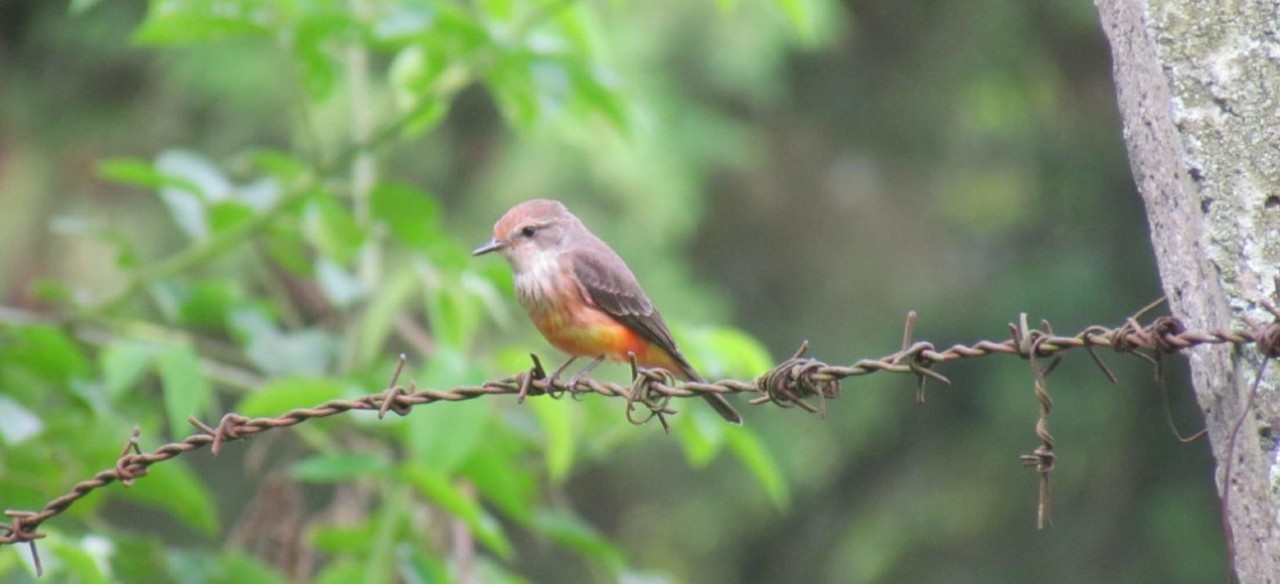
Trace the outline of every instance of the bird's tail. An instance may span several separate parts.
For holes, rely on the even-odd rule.
[[[711,393],[703,393],[702,397],[719,415],[727,421],[736,425],[742,425],[743,421],[738,413],[728,402],[724,397],[719,394]]]
[[[740,415],[727,400],[724,396],[716,393],[704,393],[700,396],[725,420],[736,425],[742,425],[743,421]],[[706,383],[705,379],[695,371],[682,355],[677,357],[677,362],[680,366],[681,372],[688,380],[697,382]]]

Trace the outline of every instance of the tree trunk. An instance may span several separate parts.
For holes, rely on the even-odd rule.
[[[1112,50],[1118,98],[1133,174],[1146,205],[1159,268],[1172,311],[1193,331],[1245,327],[1274,320],[1261,304],[1264,299],[1275,303],[1280,262],[1280,4],[1275,0],[1095,0]],[[1216,477],[1220,494],[1229,498],[1235,570],[1242,583],[1276,583],[1280,574],[1280,392],[1276,388],[1280,364],[1270,364],[1249,413],[1244,412],[1262,360],[1257,350],[1221,345],[1196,349],[1189,354],[1197,398],[1204,413],[1218,470]],[[1232,454],[1228,454],[1232,430],[1244,414]],[[1230,476],[1223,476],[1227,456],[1235,456]]]

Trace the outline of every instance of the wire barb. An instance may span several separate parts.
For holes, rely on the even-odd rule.
[[[15,510],[5,510],[3,514],[11,518],[10,526],[1,528],[8,533],[0,541],[6,543],[15,543],[23,540],[28,544],[37,577],[43,574],[42,564],[35,541],[47,536],[34,530],[39,523],[39,515],[35,512]]]
[[[673,395],[659,391],[656,384],[661,384],[669,387],[675,385],[674,375],[663,369],[640,369],[634,353],[628,353],[632,377],[631,386],[627,396],[626,419],[634,425],[642,425],[655,417],[660,421],[665,433],[670,434],[669,423],[666,418],[666,414],[676,412],[668,407]],[[638,419],[633,415],[637,401],[648,409],[648,415]]]
[[[826,400],[838,397],[841,384],[837,378],[822,372],[828,366],[824,363],[804,357],[809,348],[808,340],[803,342],[791,358],[757,378],[756,387],[764,396],[751,401],[752,405],[770,401],[784,408],[798,406],[811,413],[818,413],[821,418],[826,416]],[[814,396],[818,398],[820,404],[816,407],[804,400]]]
[[[211,452],[215,457],[220,453],[222,442],[242,439],[246,434],[245,424],[251,420],[247,417],[234,413],[228,413],[223,416],[216,428],[212,428],[193,416],[188,417],[188,422],[198,428],[206,435],[212,438],[211,447]],[[256,433],[256,431],[251,431],[247,433]]]
[[[410,393],[412,389],[408,390],[397,384],[399,378],[407,361],[407,356],[402,352],[398,357],[397,364],[386,389],[381,396],[381,404],[378,410],[378,418],[383,420],[388,411],[393,411],[400,416],[406,416],[411,409],[408,405],[400,401],[401,397]],[[414,388],[412,381],[409,387]]]
[[[1060,360],[1060,354],[1047,366],[1042,366],[1039,359],[1043,346],[1052,336],[1052,329],[1047,321],[1042,321],[1042,330],[1027,330],[1026,314],[1020,316],[1020,327],[1015,334],[1026,340],[1026,357],[1029,361],[1034,377],[1034,390],[1039,406],[1035,432],[1041,444],[1030,454],[1020,456],[1021,463],[1025,466],[1034,468],[1039,475],[1039,493],[1037,511],[1037,527],[1042,530],[1051,525],[1051,499],[1050,476],[1056,464],[1056,454],[1054,450],[1054,439],[1048,428],[1048,417],[1052,408],[1052,399],[1048,392],[1046,379]]]
[[[1280,309],[1263,299],[1262,304],[1273,316],[1276,320],[1268,325],[1255,327],[1256,331],[1257,345],[1258,349],[1263,356],[1270,359],[1276,359],[1280,358]]]
[[[534,365],[528,370],[518,375],[519,383],[519,391],[517,395],[517,403],[522,405],[527,396],[531,395],[530,390],[534,388],[533,383],[534,380],[548,380],[548,376],[542,363],[538,355],[534,353],[530,353],[529,355]],[[534,395],[541,395],[547,391],[539,389]],[[554,389],[551,389],[553,397],[558,397]]]
[[[929,342],[913,344],[914,327],[917,321],[918,314],[913,310],[908,312],[906,319],[901,349],[898,357],[894,359],[894,363],[899,363],[901,359],[909,357],[908,366],[918,379],[916,398],[918,404],[925,404],[925,387],[928,377],[938,381],[944,385],[950,385],[950,381],[944,376],[932,370],[934,361],[924,356],[925,351],[934,352],[936,348]]]
[[[139,443],[141,427],[135,425],[131,436],[118,457],[114,470],[122,484],[126,487],[132,486],[134,479],[145,475],[147,471],[146,466],[134,464],[134,457],[142,454]]]

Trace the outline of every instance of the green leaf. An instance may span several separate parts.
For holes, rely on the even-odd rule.
[[[263,148],[249,151],[248,156],[254,165],[258,168],[286,183],[296,180],[308,174],[310,169],[309,164],[288,152]]]
[[[250,359],[255,365],[273,377],[304,376],[318,377],[326,373],[337,349],[337,341],[333,334],[320,329],[302,329],[286,333],[281,332],[264,310],[256,306],[247,306],[232,310],[229,319],[230,326]]]
[[[248,417],[265,416],[276,416],[295,408],[311,407],[342,396],[344,387],[338,380],[331,378],[303,377],[299,376],[277,379],[259,388],[244,398],[236,408],[237,412]]]
[[[346,558],[341,558],[326,566],[315,580],[315,584],[346,584],[365,581],[366,573],[366,567],[360,563]]]
[[[193,282],[181,295],[178,316],[183,324],[194,329],[222,333],[225,329],[228,315],[232,309],[242,306],[247,301],[238,281],[227,279],[210,279]]]
[[[299,47],[295,54],[299,72],[303,87],[310,98],[317,101],[323,100],[331,94],[336,81],[337,75],[336,65],[333,59],[328,56],[320,46],[308,46],[305,48]]]
[[[479,299],[470,294],[455,279],[450,281],[443,282],[428,289],[426,295],[426,309],[431,330],[440,345],[459,352],[467,351],[479,329],[483,312]]]
[[[215,553],[206,551],[170,547],[154,551],[147,549],[156,559],[144,557],[136,561],[139,565],[126,575],[112,574],[121,582],[163,581],[184,582],[203,584],[231,584],[245,582],[272,584],[282,584],[288,581],[284,576],[252,555],[240,551],[230,550]],[[156,564],[167,566],[169,579],[163,580],[157,577]],[[138,554],[139,550],[132,547],[126,549],[116,550],[116,556]]]
[[[157,347],[150,343],[127,340],[113,340],[98,354],[105,387],[110,399],[119,401],[147,372],[153,356],[157,351]]]
[[[497,41],[490,36],[490,28],[480,21],[481,17],[467,7],[451,3],[436,3],[432,6],[436,10],[432,30],[424,38],[437,50],[456,60],[482,47],[492,47]]]
[[[91,373],[91,366],[76,342],[60,329],[49,325],[32,325],[19,328],[12,342],[5,348],[9,359],[13,364],[33,373],[46,380],[60,384],[65,384],[74,378],[87,378]]]
[[[281,222],[276,222],[266,228],[265,246],[270,259],[290,274],[296,276],[310,276],[313,269],[312,262],[314,257],[305,241],[300,228],[295,224],[285,224]]]
[[[533,524],[535,529],[559,545],[578,552],[599,562],[615,572],[626,569],[626,555],[591,526],[575,515],[562,511],[541,511],[534,516]]]
[[[817,34],[815,23],[814,7],[809,5],[809,0],[775,0],[778,6],[782,9],[790,23],[802,39],[809,43],[816,40]]]
[[[185,188],[193,192],[198,192],[198,187],[188,181],[175,177],[169,176],[157,170],[152,163],[144,160],[129,158],[117,158],[100,161],[97,166],[97,173],[103,178],[113,182],[155,189],[165,186],[175,186]]]
[[[510,559],[514,552],[499,523],[489,515],[475,498],[459,489],[446,476],[424,465],[413,462],[409,462],[404,465],[402,472],[404,478],[422,494],[446,511],[461,520],[468,526],[479,541],[501,558]]]
[[[581,56],[585,59],[593,59],[598,53],[605,33],[599,21],[592,17],[596,13],[591,10],[589,5],[573,3],[563,5],[557,8],[554,15],[555,27],[564,40],[568,42],[567,52],[572,52]]]
[[[206,204],[225,198],[232,186],[216,166],[199,154],[181,150],[171,150],[161,153],[154,164],[158,172],[176,180],[167,180],[159,187],[159,194],[174,221],[187,236],[195,240],[203,240],[209,236],[210,230]]]
[[[446,59],[433,57],[427,49],[419,43],[405,48],[398,53],[390,66],[389,81],[393,91],[396,104],[401,114],[409,116],[404,123],[403,135],[407,138],[416,137],[435,127],[444,117],[448,110],[449,100],[439,97],[442,92],[436,87],[453,77],[441,81],[446,69]]]
[[[367,454],[345,453],[315,455],[294,463],[290,469],[291,475],[299,481],[315,483],[333,483],[350,481],[359,478],[382,477],[390,476],[393,470],[391,464],[381,456]]]
[[[567,477],[573,461],[575,450],[575,425],[573,415],[576,404],[566,400],[560,400],[538,397],[525,402],[530,406],[543,429],[544,443],[543,449],[549,474],[553,483],[561,483]]]
[[[309,530],[309,540],[317,550],[330,553],[357,554],[362,554],[366,553],[374,537],[369,520],[356,523],[337,525],[329,524],[317,525]]]
[[[629,125],[628,114],[625,107],[625,99],[605,81],[606,75],[583,64],[575,62],[568,67],[575,98],[588,110],[600,114],[613,125],[615,130],[626,131]]]
[[[69,381],[67,385],[68,395],[75,399],[82,406],[96,415],[102,415],[109,411],[109,405],[102,387],[96,380],[91,380],[76,378]]]
[[[371,193],[371,212],[374,217],[386,224],[391,235],[401,242],[417,250],[427,252],[439,244],[442,238],[447,238],[440,226],[440,211],[436,199],[429,193],[408,185],[384,182],[378,184]]]
[[[402,545],[396,548],[396,560],[401,572],[405,574],[405,580],[421,584],[449,584],[455,580],[450,576],[447,566],[441,561],[421,553],[411,547]]]
[[[364,233],[348,210],[344,208],[330,196],[320,194],[311,198],[304,213],[304,232],[308,240],[326,256],[339,264],[348,265],[353,262],[364,241]]]
[[[215,569],[208,579],[206,584],[238,584],[248,582],[259,584],[285,584],[290,581],[282,574],[272,567],[265,564],[256,557],[240,551],[226,551],[218,557]],[[186,576],[180,572],[178,576]]]
[[[103,538],[92,536],[82,538],[78,541],[56,536],[41,544],[43,548],[47,543],[49,552],[56,560],[55,569],[49,576],[58,577],[59,573],[72,575],[72,578],[62,578],[61,581],[70,581],[88,584],[109,584],[111,580],[101,567],[105,563]],[[95,546],[85,545],[94,540]]]
[[[176,581],[175,574],[181,574],[185,582],[199,582],[203,572],[195,572],[183,564],[185,560],[194,556],[209,558],[209,565],[214,561],[206,554],[199,554],[165,546],[165,541],[157,536],[133,536],[127,533],[117,531],[111,534],[110,572],[113,582],[145,582],[158,581],[171,582]]]
[[[293,33],[295,56],[303,86],[311,100],[321,101],[329,97],[336,84],[339,63],[336,58],[328,53],[330,45],[344,41],[340,37],[355,25],[353,12],[342,10],[331,10],[309,15]]]
[[[629,123],[624,97],[606,81],[610,77],[607,72],[590,66],[575,55],[540,52],[524,48],[504,52],[486,78],[503,112],[514,125],[528,127],[541,116],[558,114],[572,106],[576,112],[600,114],[617,129],[625,130]]]
[[[675,425],[676,435],[679,439],[689,464],[694,467],[703,467],[710,463],[720,451],[725,441],[723,429],[725,425],[719,417],[707,411],[707,407],[700,399],[696,400],[684,400],[685,408],[697,408],[680,423]]]
[[[162,384],[165,409],[169,422],[171,435],[176,437],[184,434],[183,429],[189,426],[187,418],[204,414],[212,396],[212,390],[207,379],[201,370],[199,359],[192,348],[182,345],[175,345],[163,349],[155,355],[155,361]]]
[[[146,476],[136,480],[131,488],[118,491],[124,498],[146,506],[163,510],[203,535],[214,535],[218,529],[217,507],[210,493],[185,463],[180,460],[171,460],[150,467]]]
[[[508,305],[503,294],[487,273],[471,270],[466,270],[459,277],[461,285],[483,308],[483,312],[504,328],[511,323]],[[508,274],[502,273],[501,277],[504,284],[512,282]]]
[[[475,449],[470,458],[461,466],[461,472],[472,480],[479,491],[490,501],[495,504],[507,515],[521,522],[530,522],[534,498],[538,486],[533,472],[522,464],[525,446],[521,441],[500,430],[486,433],[484,447]]]
[[[483,12],[490,18],[497,21],[508,22],[512,20],[515,14],[515,2],[512,0],[482,0],[477,3]]]
[[[235,201],[223,200],[210,205],[208,211],[208,222],[212,232],[217,233],[229,230],[248,220],[252,219],[255,215],[254,209],[245,203]]]
[[[420,289],[421,279],[410,270],[398,270],[388,275],[389,279],[370,292],[373,296],[365,308],[363,317],[360,321],[360,339],[357,365],[370,364],[376,357],[384,352],[384,348],[397,317]]]
[[[488,425],[488,407],[484,400],[469,400],[453,403],[442,403],[418,409],[407,420],[410,455],[414,461],[444,476],[449,476],[479,445]]]
[[[790,495],[788,486],[776,462],[763,443],[754,432],[740,426],[725,426],[724,431],[728,446],[738,457],[749,471],[753,473],[775,505],[782,509],[788,507]]]
[[[33,298],[54,305],[68,305],[72,303],[75,296],[67,283],[47,278],[37,278],[30,284],[29,291]]]
[[[430,96],[422,96],[419,100],[402,106],[402,110],[406,115],[412,112],[407,118],[400,136],[406,140],[418,137],[432,130],[444,120],[449,111],[450,101]]]
[[[533,125],[541,112],[540,101],[541,96],[532,74],[529,55],[522,52],[504,53],[488,72],[486,80],[503,114],[511,124],[519,128],[527,128]]]
[[[365,579],[369,582],[394,582],[393,574],[395,569],[394,549],[397,542],[397,535],[401,527],[407,524],[406,518],[410,513],[411,490],[398,484],[397,487],[384,492],[373,523],[373,539],[365,557]]]
[[[274,19],[270,11],[272,4],[258,0],[189,0],[181,2],[171,1],[151,2],[145,20],[133,33],[134,42],[156,46],[187,44],[239,37],[264,35],[271,30],[267,23]]]
[[[676,331],[682,347],[704,375],[710,378],[749,376],[758,375],[773,367],[773,360],[762,343],[743,331],[729,327],[683,327]]]
[[[478,581],[488,584],[531,584],[531,582],[517,574],[513,573],[501,564],[487,557],[482,556],[478,558],[476,573]]]

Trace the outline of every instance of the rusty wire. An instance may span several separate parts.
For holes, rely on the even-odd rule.
[[[192,417],[188,420],[201,431],[143,454],[137,427],[114,465],[73,486],[69,492],[47,503],[40,511],[5,510],[11,525],[0,527],[0,545],[28,543],[39,572],[35,540],[45,537],[37,528],[95,490],[118,481],[127,486],[147,473],[149,466],[207,446],[215,456],[223,443],[243,439],[267,431],[356,410],[378,411],[381,419],[389,410],[405,416],[416,406],[496,395],[547,395],[551,396],[596,394],[627,399],[627,420],[641,424],[657,416],[665,429],[672,399],[694,397],[706,392],[725,394],[757,394],[750,404],[772,403],[784,408],[799,407],[811,413],[825,414],[825,400],[838,397],[842,379],[881,372],[915,375],[919,380],[917,399],[923,401],[924,382],[931,379],[949,385],[949,379],[933,370],[937,364],[992,355],[1015,355],[1030,361],[1039,411],[1035,431],[1041,445],[1020,460],[1040,473],[1039,527],[1049,525],[1049,477],[1055,462],[1053,438],[1048,429],[1048,417],[1052,404],[1045,380],[1067,351],[1083,348],[1111,382],[1116,380],[1094,349],[1105,348],[1138,356],[1158,367],[1160,356],[1205,344],[1267,344],[1267,354],[1274,354],[1280,343],[1280,314],[1275,323],[1246,330],[1188,331],[1178,319],[1163,315],[1142,326],[1137,318],[1159,303],[1153,303],[1114,329],[1093,325],[1072,336],[1055,335],[1046,321],[1039,330],[1028,327],[1025,313],[1011,329],[1011,337],[1003,341],[982,340],[970,345],[957,344],[939,351],[931,342],[912,342],[916,314],[908,313],[901,350],[876,359],[861,359],[849,365],[830,365],[804,356],[809,346],[804,342],[793,356],[751,381],[731,380],[677,384],[671,376],[660,371],[634,371],[632,384],[622,385],[583,378],[571,387],[559,379],[549,382],[538,358],[527,372],[478,385],[443,390],[419,389],[411,382],[407,388],[396,384],[404,364],[403,355],[385,391],[350,400],[332,400],[314,407],[294,409],[279,416],[250,418],[234,413],[226,414],[215,428]],[[637,404],[649,409],[649,414],[632,415]],[[819,400],[818,407],[808,402],[813,397]]]
[[[1224,538],[1230,560],[1226,582],[1234,582],[1236,554],[1233,531],[1230,520],[1230,505],[1232,489],[1232,471],[1235,455],[1235,450],[1240,430],[1253,407],[1261,382],[1270,362],[1280,358],[1280,309],[1264,299],[1263,306],[1273,317],[1273,322],[1266,325],[1252,325],[1256,334],[1256,345],[1263,358],[1251,387],[1243,409],[1233,424],[1229,435],[1224,458],[1220,513]],[[1280,287],[1280,277],[1275,283]]]

